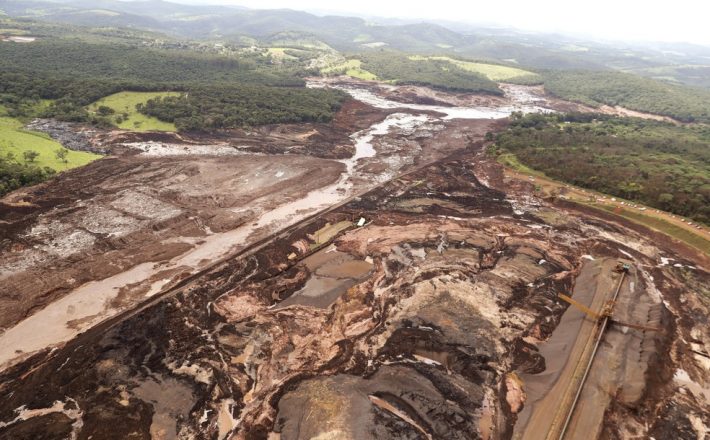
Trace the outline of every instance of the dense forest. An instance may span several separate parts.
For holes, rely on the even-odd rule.
[[[179,131],[210,130],[224,128],[232,128],[277,123],[300,122],[327,122],[347,95],[324,89],[292,89],[257,86],[248,87],[223,85],[219,87],[205,87],[194,89],[182,96],[150,99],[145,105],[138,104],[139,112],[165,121],[174,123]]]
[[[647,78],[615,71],[546,71],[544,75],[545,88],[548,92],[561,98],[597,107],[603,104],[614,106],[618,105],[634,110],[667,116],[683,122],[710,122],[710,90],[670,84]]]
[[[234,81],[275,86],[298,86],[304,83],[292,69],[282,69],[268,64],[268,60],[261,55],[221,56],[185,50],[155,49],[136,44],[108,43],[89,43],[71,39],[39,40],[31,44],[0,44],[0,72],[32,72],[36,74],[49,74],[53,77],[73,77],[143,82],[195,82],[206,83],[220,81]]]
[[[513,118],[510,128],[497,136],[495,147],[490,150],[495,154],[514,154],[520,162],[551,177],[580,186],[642,203],[710,224],[710,126],[700,126],[687,128],[654,121],[587,114],[551,115],[536,114],[524,116],[517,114]]]
[[[0,44],[0,103],[6,107],[11,117],[52,117],[62,120],[100,124],[109,124],[105,118],[88,113],[85,106],[100,98],[122,90],[141,91],[183,90],[190,98],[188,102],[189,108],[181,107],[178,115],[177,103],[172,103],[172,108],[160,110],[155,102],[146,112],[160,113],[163,119],[176,120],[181,126],[204,130],[235,125],[254,125],[275,122],[321,121],[330,119],[342,98],[341,92],[328,90],[314,91],[305,88],[302,77],[309,73],[298,66],[286,67],[270,64],[268,57],[258,54],[239,56],[220,56],[191,51],[171,50],[159,50],[128,44],[97,44],[68,39],[53,41],[39,41],[30,45]],[[37,101],[50,98],[52,103],[38,111]],[[230,91],[220,98],[217,89]],[[193,114],[203,111],[210,113],[197,116]],[[225,114],[221,117],[215,114],[219,111]]]
[[[404,55],[389,51],[365,53],[357,57],[362,61],[362,68],[374,74],[380,79],[391,80],[399,84],[423,85],[442,90],[461,92],[472,92],[499,95],[504,94],[495,83],[479,73],[467,71],[443,60],[429,59],[423,59],[413,60]]]

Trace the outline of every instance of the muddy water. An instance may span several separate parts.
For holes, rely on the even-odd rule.
[[[305,259],[303,263],[311,270],[312,274],[302,289],[296,292],[288,298],[278,304],[278,308],[286,307],[292,305],[303,305],[321,308],[329,307],[348,289],[367,277],[374,265],[363,260],[358,260],[349,254],[328,249],[320,251]]]
[[[515,87],[508,87],[503,90],[512,103],[508,106],[498,107],[449,107],[406,103],[390,100],[378,95],[367,89],[340,84],[330,86],[346,92],[356,99],[374,107],[387,109],[404,108],[423,111],[433,111],[444,114],[443,120],[458,119],[500,119],[510,116],[513,112],[534,113],[548,113],[553,111],[538,105],[538,101],[533,95]],[[314,82],[308,82],[308,87],[322,87],[322,83]]]
[[[176,419],[180,417],[186,417],[194,402],[194,396],[191,389],[175,379],[162,377],[158,375],[147,379],[131,391],[134,396],[152,405],[154,412],[150,429],[151,437],[155,439],[177,439]]]
[[[7,330],[0,337],[0,369],[7,367],[11,360],[19,360],[46,347],[55,345],[69,340],[75,336],[82,330],[92,326],[113,314],[112,312],[106,309],[106,304],[118,295],[121,288],[138,280],[147,279],[155,271],[153,263],[142,263],[125,272],[101,281],[88,283],[75,290],[68,295],[50,304],[40,311]],[[82,320],[81,324],[71,326],[71,321]]]
[[[122,288],[153,278],[161,271],[180,268],[190,272],[196,271],[210,263],[246,246],[255,232],[263,228],[273,229],[293,224],[318,211],[344,200],[352,195],[351,177],[355,174],[358,161],[376,155],[372,142],[374,138],[388,133],[392,128],[409,129],[427,121],[426,117],[397,113],[389,116],[383,121],[351,136],[357,148],[354,157],[341,161],[345,166],[345,171],[335,183],[310,192],[304,197],[260,214],[254,223],[227,232],[208,235],[196,247],[164,264],[144,263],[127,271],[101,281],[87,283],[9,329],[0,335],[0,371],[14,364],[33,353],[66,342],[100,322],[119,313],[123,310],[108,306]],[[171,284],[163,279],[157,279],[150,287],[147,295],[152,296]],[[341,282],[335,291],[340,292],[353,284],[353,280]],[[315,284],[315,289],[328,288]],[[323,299],[318,301],[324,305],[328,300]]]

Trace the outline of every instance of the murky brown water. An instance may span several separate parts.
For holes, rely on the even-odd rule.
[[[374,265],[363,260],[358,260],[349,254],[337,251],[331,248],[322,250],[305,259],[303,263],[311,270],[312,275],[307,281],[303,288],[279,304],[279,308],[297,304],[324,308],[330,306],[346,291],[368,275]]]
[[[158,377],[154,379],[152,376],[130,391],[134,396],[152,405],[154,410],[150,431],[152,439],[168,440],[177,439],[176,419],[181,416],[186,417],[194,402],[194,396],[191,389],[182,383],[172,378]]]

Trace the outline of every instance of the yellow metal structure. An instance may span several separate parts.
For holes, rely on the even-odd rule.
[[[639,330],[660,331],[659,328],[627,323],[615,320],[612,317],[615,301],[607,301],[600,312],[595,312],[583,304],[575,300],[569,296],[561,293],[558,293],[559,298],[574,306],[595,320],[600,322],[602,318],[606,317],[610,318],[610,321],[615,324]]]

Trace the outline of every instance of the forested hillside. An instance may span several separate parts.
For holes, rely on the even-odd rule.
[[[240,101],[244,105],[222,105],[222,118],[191,118],[190,128],[205,129],[222,127],[216,120],[239,121],[253,125],[274,122],[297,122],[329,119],[342,97],[340,93],[328,90],[314,91],[306,89],[302,78],[307,72],[297,65],[287,67],[271,64],[269,58],[259,54],[245,54],[241,56],[221,56],[182,50],[161,50],[126,44],[95,44],[69,39],[60,39],[56,41],[39,41],[30,45],[0,44],[0,101],[7,109],[10,116],[17,117],[45,116],[71,121],[105,123],[100,117],[87,113],[85,106],[104,96],[124,90],[141,91],[158,91],[169,90],[189,92],[191,107],[215,110],[215,90],[234,90],[234,97],[225,96],[221,99]],[[52,100],[51,104],[38,111],[36,104],[40,100]],[[206,122],[204,126],[196,126],[198,120]],[[262,102],[257,108],[254,102]],[[204,97],[205,103],[197,102]],[[184,115],[179,118],[184,122]]]
[[[398,84],[407,84],[431,86],[438,89],[462,92],[476,92],[501,95],[502,91],[498,88],[497,84],[479,73],[465,70],[445,60],[437,59],[411,59],[405,55],[388,51],[381,51],[362,54],[358,58],[362,61],[361,66],[381,79],[393,81]]]
[[[274,88],[259,86],[246,87],[226,85],[219,87],[203,87],[195,89],[182,96],[174,96],[151,99],[144,105],[138,105],[138,111],[146,115],[152,116],[164,121],[174,123],[179,131],[211,130],[223,128],[232,128],[267,124],[297,122],[327,122],[347,95],[324,89],[296,89]]]
[[[618,105],[634,110],[668,116],[683,122],[710,122],[710,90],[670,84],[621,72],[607,71],[548,71],[544,73],[546,91],[563,99],[575,101],[597,107],[603,104],[614,106]]]
[[[495,154],[513,154],[524,164],[553,178],[602,192],[636,201],[710,224],[710,126],[687,128],[653,121],[588,114],[544,115],[515,116],[509,129],[497,136],[496,145],[491,151]]]

